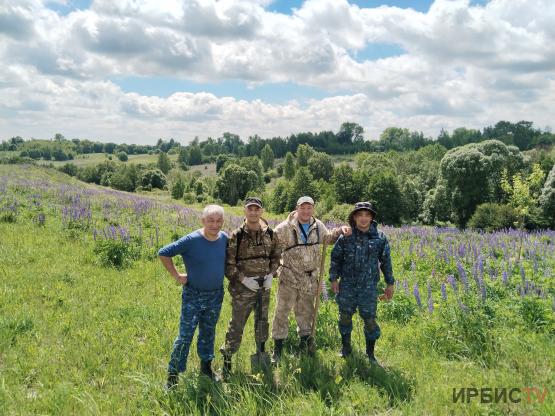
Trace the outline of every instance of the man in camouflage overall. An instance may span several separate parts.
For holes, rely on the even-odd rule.
[[[308,196],[303,196],[297,200],[296,211],[291,212],[286,220],[279,224],[275,230],[283,250],[280,265],[278,272],[279,282],[276,306],[272,328],[272,336],[274,340],[273,362],[275,363],[280,359],[283,348],[283,342],[287,338],[289,330],[289,313],[293,308],[297,324],[297,330],[300,337],[300,350],[313,353],[315,347],[311,336],[312,330],[312,323],[315,311],[314,306],[315,298],[318,288],[318,280],[322,247],[323,242],[333,243],[342,232],[350,233],[350,228],[346,226],[329,231],[321,221],[313,217],[314,209],[314,200]]]
[[[202,211],[202,220],[203,228],[199,229],[160,249],[158,253],[163,265],[179,284],[183,285],[181,313],[179,327],[179,333],[174,343],[168,367],[167,389],[172,389],[178,382],[179,373],[185,371],[190,347],[197,325],[199,329],[197,343],[197,351],[201,361],[201,373],[215,380],[215,376],[211,368],[211,362],[214,357],[215,328],[219,317],[224,294],[223,287],[227,235],[221,231],[224,219],[224,211],[221,206],[209,205]],[[172,258],[177,255],[182,255],[187,274],[176,271]]]
[[[377,284],[380,278],[379,269],[381,269],[387,284],[384,295],[379,297],[390,301],[394,292],[394,280],[388,241],[385,235],[377,230],[377,223],[373,220],[376,214],[376,210],[370,202],[358,202],[350,214],[348,220],[353,229],[353,235],[340,237],[335,244],[331,254],[330,279],[339,309],[339,329],[342,339],[342,345],[341,356],[346,357],[352,353],[351,343],[352,317],[357,308],[364,322],[364,331],[366,342],[366,352],[371,363],[377,364],[374,354],[375,343],[380,336],[380,328],[376,321],[377,299]]]
[[[263,206],[260,198],[246,198],[244,209],[245,217],[244,224],[232,232],[228,242],[226,261],[226,275],[229,280],[228,289],[232,299],[232,315],[225,338],[225,344],[220,348],[224,359],[223,376],[228,377],[231,372],[231,357],[238,350],[241,343],[244,327],[251,311],[256,310],[258,291],[262,289],[262,316],[259,324],[255,313],[255,341],[261,344],[261,350],[264,351],[264,345],[268,338],[268,312],[272,279],[278,267],[281,253],[279,242],[273,231],[262,218]],[[261,288],[256,279],[261,277],[265,280]]]

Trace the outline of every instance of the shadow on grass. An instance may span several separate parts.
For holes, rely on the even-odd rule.
[[[233,373],[225,383],[221,381],[215,382],[204,376],[193,373],[182,376],[179,384],[176,389],[165,393],[160,402],[165,411],[171,415],[214,415],[233,414],[237,408],[241,408],[247,414],[255,414],[280,398],[276,393],[278,389],[271,370],[264,373],[250,374],[239,372]]]
[[[341,371],[341,377],[346,380],[357,378],[383,391],[389,398],[390,405],[394,405],[395,402],[407,402],[412,400],[413,388],[414,381],[408,379],[399,371],[391,367],[384,367],[370,364],[366,355],[354,350],[352,355],[346,360]]]
[[[321,398],[327,406],[331,406],[333,402],[338,400],[340,396],[340,381],[337,377],[331,362],[326,362],[317,354],[313,356],[301,355],[299,359],[299,371],[294,373],[294,377],[302,388],[306,390],[312,390],[319,393]]]

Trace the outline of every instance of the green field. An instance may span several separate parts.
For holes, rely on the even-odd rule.
[[[199,364],[195,345],[191,349],[187,371],[175,392],[164,391],[167,361],[178,327],[181,288],[173,283],[155,256],[157,248],[198,227],[198,207],[189,208],[167,197],[130,194],[82,183],[45,167],[0,165],[0,415],[148,414],[169,415],[211,414],[360,415],[372,414],[403,415],[486,414],[555,415],[555,356],[554,281],[555,269],[555,232],[522,235],[516,232],[485,234],[419,227],[383,228],[390,238],[395,276],[399,282],[393,302],[379,304],[378,319],[383,333],[375,352],[384,369],[370,366],[363,354],[362,322],[356,317],[353,339],[357,353],[346,362],[337,356],[341,340],[336,327],[337,307],[333,301],[322,301],[316,339],[319,349],[315,357],[299,357],[295,347],[298,341],[292,320],[286,358],[272,374],[251,374],[249,356],[254,350],[252,317],[247,325],[242,347],[234,362],[235,374],[229,383],[215,384],[197,375]],[[470,388],[536,388],[545,394],[542,402],[521,390],[519,403],[481,403],[477,397],[466,403],[453,403],[453,389]],[[217,331],[216,348],[222,344],[231,309],[227,293]],[[241,218],[229,215],[224,228],[232,229]],[[109,255],[121,255],[122,267],[113,267]],[[469,290],[465,289],[457,263],[466,271]],[[419,306],[412,292],[418,283],[423,305]],[[101,237],[112,225],[116,231],[116,238]],[[455,275],[457,290],[446,284],[449,275]],[[117,232],[128,233],[131,239],[117,238]],[[214,368],[221,368],[221,357],[218,353]],[[227,211],[240,215],[240,208]],[[446,299],[440,293],[447,286]],[[431,297],[425,292],[429,282]]]
[[[120,162],[119,161],[116,155],[108,155],[105,153],[93,153],[89,154],[77,154],[73,160],[61,161],[50,161],[40,160],[36,162],[45,165],[53,164],[55,167],[62,166],[67,163],[72,163],[78,166],[78,167],[93,166],[104,161],[109,160],[109,156],[112,156],[112,160]],[[141,163],[143,164],[156,163],[158,156],[154,154],[153,155],[145,154],[140,154],[138,155],[128,155],[128,161],[124,163],[134,163],[136,164]],[[167,155],[174,163],[177,159],[177,155],[173,154]],[[7,152],[10,153],[15,154],[18,152]]]

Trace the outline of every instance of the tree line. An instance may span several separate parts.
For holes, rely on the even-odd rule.
[[[353,203],[360,200],[370,200],[378,206],[380,222],[393,225],[420,223],[426,224],[468,226],[490,230],[509,227],[530,228],[555,227],[555,156],[551,132],[535,130],[529,122],[510,123],[500,122],[479,132],[459,128],[450,134],[442,132],[437,140],[430,141],[421,134],[398,128],[385,129],[379,141],[370,143],[380,149],[367,150],[362,128],[354,123],[344,123],[338,133],[298,134],[283,140],[279,138],[265,140],[255,137],[245,143],[237,136],[226,133],[218,140],[194,141],[188,146],[159,140],[155,151],[159,154],[156,163],[139,165],[108,160],[94,166],[80,168],[69,162],[61,170],[82,180],[127,191],[167,189],[174,198],[190,203],[218,202],[235,205],[251,194],[261,195],[270,211],[284,213],[292,210],[299,195],[306,194],[316,196],[319,216],[328,220],[344,220]],[[331,143],[337,145],[341,136],[343,149],[359,145],[353,156],[342,156],[299,141],[306,141],[308,137],[328,137]],[[209,161],[215,162],[217,177],[204,176],[197,170],[190,170],[189,166]],[[177,153],[177,163],[171,163],[168,153]],[[126,161],[126,153],[120,149],[117,159]]]
[[[120,154],[148,154],[163,152],[179,153],[180,163],[193,166],[205,163],[213,163],[219,155],[232,155],[240,157],[259,156],[263,148],[268,145],[276,158],[284,158],[288,151],[295,154],[299,145],[308,145],[317,151],[329,154],[349,154],[361,152],[377,152],[417,150],[431,144],[438,143],[449,149],[472,143],[477,143],[487,140],[496,139],[507,145],[514,145],[521,151],[541,147],[548,147],[555,143],[555,135],[549,131],[535,128],[531,121],[521,121],[514,123],[507,121],[500,121],[492,126],[486,126],[482,130],[460,127],[450,133],[443,129],[436,138],[427,137],[421,132],[398,127],[389,127],[382,132],[378,140],[368,140],[364,138],[364,129],[359,124],[351,122],[343,122],[338,131],[304,132],[293,134],[284,138],[278,137],[263,139],[257,135],[251,136],[244,142],[239,135],[227,132],[215,139],[209,137],[201,142],[197,137],[187,147],[172,138],[166,141],[159,139],[155,145],[145,145],[106,143],[76,138],[69,140],[59,133],[50,140],[25,140],[18,136],[2,142],[0,146],[0,150],[20,152],[20,156],[34,159],[53,160],[72,160],[75,155],[97,153]]]

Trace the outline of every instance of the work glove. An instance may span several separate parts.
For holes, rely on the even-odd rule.
[[[250,290],[255,292],[258,291],[259,287],[258,281],[254,280],[258,277],[254,276],[256,277],[245,277],[241,282],[242,284]]]
[[[267,274],[269,275],[264,276],[264,280],[263,285],[264,289],[269,290],[270,290],[272,286],[272,282],[273,278],[272,274]]]

